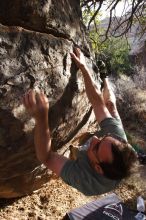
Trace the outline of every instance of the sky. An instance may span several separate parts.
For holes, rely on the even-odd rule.
[[[122,0],[117,4],[116,8],[115,12],[114,12],[116,16],[121,16],[123,12],[124,15],[125,13],[126,12],[131,9],[130,8],[129,2],[131,1],[127,0]],[[105,18],[105,17],[109,17],[110,15],[109,10],[107,10],[107,7],[105,3],[104,3],[101,9],[101,20]],[[124,8],[125,5],[125,10]]]

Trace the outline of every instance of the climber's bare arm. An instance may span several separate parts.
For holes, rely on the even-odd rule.
[[[34,117],[35,121],[35,127],[34,138],[36,154],[39,161],[46,165],[49,169],[56,173],[59,177],[62,168],[68,159],[66,157],[59,155],[56,153],[51,151],[51,137],[49,128],[48,124],[48,115],[49,103],[47,98],[43,93],[37,94],[32,90],[30,90],[24,95],[23,99],[23,103],[26,108],[32,117]]]
[[[104,81],[103,96],[105,104],[113,118],[116,118],[121,120],[120,117],[120,116],[117,109],[116,102],[116,97],[114,93],[113,89],[110,82],[109,82],[108,78],[105,78]]]
[[[111,115],[106,106],[104,102],[104,100],[100,90],[95,84],[91,76],[90,77],[90,72],[86,64],[84,55],[83,54],[80,50],[81,49],[76,48],[75,53],[71,53],[71,56],[81,71],[83,75],[85,86],[86,93],[89,100],[93,108],[96,118],[99,123],[104,119],[108,117],[111,117]]]

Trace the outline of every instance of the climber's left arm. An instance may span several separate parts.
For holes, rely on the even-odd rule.
[[[48,120],[48,116],[49,104],[47,97],[42,93],[36,94],[33,90],[29,90],[24,96],[23,99],[23,103],[26,108],[32,117],[34,117],[35,121],[35,127],[34,138],[36,154],[39,161],[46,165],[47,167],[58,175],[60,175],[61,170],[64,165],[68,160],[66,157],[59,155],[56,153],[51,151],[51,137],[50,130],[48,124],[49,124]]]

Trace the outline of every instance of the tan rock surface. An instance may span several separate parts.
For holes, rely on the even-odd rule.
[[[50,105],[49,119],[52,136],[53,149],[57,150],[73,138],[87,122],[92,112],[86,96],[82,77],[70,57],[70,52],[73,51],[74,43],[81,45],[82,43],[83,50],[87,51],[89,56],[89,51],[82,24],[80,20],[81,13],[80,12],[79,1],[55,1],[48,0],[38,1],[23,0],[21,1],[16,0],[12,1],[6,0],[0,2],[0,157],[1,161],[0,168],[0,197],[15,197],[28,194],[37,189],[44,183],[49,180],[49,176],[48,172],[38,161],[35,156],[34,150],[33,137],[34,120],[29,117],[22,105],[21,98],[26,91],[31,88],[38,90],[44,90],[49,99]]]

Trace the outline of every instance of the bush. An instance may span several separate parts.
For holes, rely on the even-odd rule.
[[[115,75],[119,75],[118,76],[122,74],[128,75],[132,75],[134,71],[134,70],[130,61],[129,54],[130,48],[128,44],[127,43],[126,39],[122,38],[117,38],[119,39],[113,38],[109,38],[105,43],[104,47],[102,48],[102,52],[109,58],[111,66],[112,73]]]
[[[129,77],[125,76],[120,77],[119,79],[115,81],[116,87],[117,105],[122,119],[126,124],[130,123],[137,124],[144,124],[144,121],[146,121],[146,99],[145,92],[144,88],[146,88],[146,76],[143,74],[139,74],[139,76],[135,74],[133,77],[133,79]],[[138,80],[137,78],[138,76]]]

